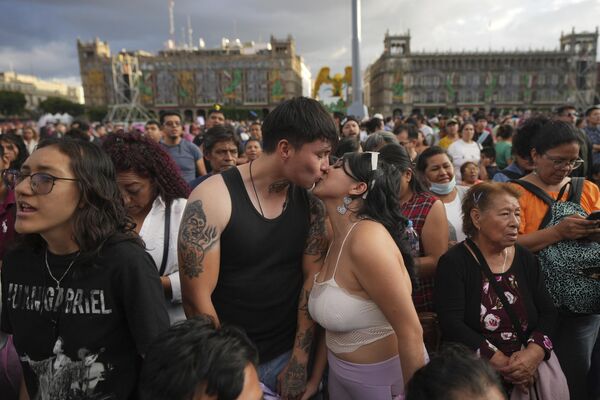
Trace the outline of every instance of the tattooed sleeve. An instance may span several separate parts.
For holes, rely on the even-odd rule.
[[[311,194],[309,194],[310,214],[311,214],[310,227],[304,251],[304,254],[309,255],[318,256],[318,261],[322,260],[325,256],[328,244],[325,225],[325,208],[321,201]]]
[[[215,245],[218,236],[216,226],[208,225],[205,211],[201,200],[197,200],[187,204],[182,219],[179,233],[178,246],[178,253],[180,269],[189,279],[198,277],[204,270],[204,259],[207,251]]]

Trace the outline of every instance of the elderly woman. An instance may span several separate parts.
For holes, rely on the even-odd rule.
[[[424,151],[417,159],[416,168],[422,181],[437,198],[441,200],[445,208],[449,231],[449,245],[453,245],[465,239],[462,224],[461,206],[462,200],[468,188],[462,186],[458,186],[455,177],[455,170],[451,158],[446,151],[437,146],[433,146]]]
[[[363,146],[363,150],[367,152],[370,151],[377,151],[386,145],[391,144],[399,144],[397,137],[393,133],[385,131],[378,131],[368,136]]]
[[[135,230],[145,242],[147,250],[152,257],[160,273],[164,296],[171,323],[185,319],[181,301],[181,287],[179,278],[177,250],[177,239],[179,227],[190,189],[179,174],[178,169],[165,150],[155,142],[139,133],[126,133],[120,132],[108,136],[102,146],[111,158],[117,173],[117,182],[121,191],[127,212],[135,223]]]
[[[508,184],[494,183],[482,183],[471,188],[463,201],[463,228],[469,239],[454,247],[441,257],[437,269],[436,280],[445,284],[435,286],[434,297],[443,335],[445,340],[464,344],[488,360],[501,375],[508,391],[512,391],[515,384],[525,389],[531,383],[541,362],[551,357],[553,348],[550,338],[555,322],[556,312],[545,286],[542,273],[534,255],[526,249],[516,243],[521,215],[517,191]],[[518,327],[513,323],[514,317],[518,318]]]
[[[535,169],[520,180],[516,188],[522,192],[519,202],[521,210],[521,224],[519,230],[519,244],[531,250],[539,253],[548,288],[559,311],[555,340],[556,350],[568,380],[572,399],[586,399],[587,377],[590,372],[589,384],[597,383],[597,376],[589,371],[596,357],[592,355],[595,345],[597,352],[599,345],[600,316],[597,312],[600,295],[600,282],[592,277],[585,276],[580,268],[586,265],[596,267],[600,264],[600,256],[588,239],[597,240],[600,229],[598,221],[586,220],[585,216],[593,211],[600,209],[600,191],[593,182],[569,177],[571,172],[584,162],[579,157],[580,144],[577,131],[571,124],[538,116],[528,120],[518,128],[517,136],[530,153]],[[561,196],[561,200],[570,199],[572,214],[562,216],[557,224],[547,225],[545,219],[549,206],[540,196],[549,197],[552,201],[557,199],[561,190],[566,191],[570,196]],[[552,265],[552,260],[556,254],[550,258],[543,256],[552,250],[567,257],[572,253],[571,261]],[[567,252],[558,247],[569,241],[579,246],[579,251]],[[580,191],[579,199],[572,199],[570,195]]]
[[[333,238],[321,270],[315,278],[308,304],[310,314],[326,331],[329,366],[329,393],[332,400],[370,399],[375,400],[391,399],[404,394],[404,386],[418,368],[425,364],[426,358],[421,326],[411,299],[411,279],[399,246],[401,242],[400,233],[405,224],[397,202],[400,187],[399,170],[377,152],[346,154],[331,166],[314,188],[313,193],[325,204],[333,230]]]

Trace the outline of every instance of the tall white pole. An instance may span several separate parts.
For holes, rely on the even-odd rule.
[[[363,118],[368,116],[367,108],[363,103],[363,92],[361,72],[360,61],[361,22],[361,7],[360,0],[352,0],[352,103],[348,109],[348,114]]]

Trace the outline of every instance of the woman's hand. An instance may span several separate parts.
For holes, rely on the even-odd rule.
[[[499,370],[506,380],[516,385],[526,385],[532,382],[539,365],[543,360],[545,354],[543,349],[539,345],[531,343],[527,348],[512,354],[509,360],[508,366],[504,367]]]
[[[560,237],[560,240],[564,240],[568,239],[571,240],[578,239],[594,235],[600,234],[600,226],[599,221],[593,221],[587,220],[581,215],[574,214],[564,218],[550,230],[554,228]]]
[[[301,400],[308,400],[312,397],[318,392],[319,388],[319,383],[321,382],[316,382],[312,379],[309,379],[309,380],[306,385],[306,388],[301,398]]]
[[[510,359],[502,352],[498,350],[494,355],[489,361],[490,363],[494,368],[494,369],[499,370],[502,368],[507,367],[509,364]]]

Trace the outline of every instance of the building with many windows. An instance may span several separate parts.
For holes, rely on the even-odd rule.
[[[83,103],[83,92],[81,86],[69,85],[60,82],[43,80],[31,75],[21,74],[11,71],[0,72],[0,90],[19,92],[24,94],[27,102],[25,108],[28,110],[35,110],[39,105],[43,101],[50,97],[59,97],[77,103]]]
[[[261,44],[251,42],[245,43],[223,39],[220,47],[211,49],[199,48],[177,48],[164,50],[155,55],[141,51],[128,52],[124,51],[112,56],[108,44],[97,39],[92,42],[77,42],[81,74],[86,104],[94,106],[113,106],[134,101],[157,114],[165,110],[177,110],[188,121],[205,114],[216,103],[232,109],[268,111],[283,100],[303,94],[303,82],[310,81],[310,72],[296,52],[294,39],[290,36],[282,40],[271,37],[270,42]]]
[[[574,29],[571,33],[561,35],[559,50],[521,51],[510,52],[500,51],[478,52],[411,52],[410,33],[402,35],[385,35],[383,54],[367,68],[365,75],[365,102],[370,110],[388,115],[410,113],[414,110],[429,112],[442,112],[449,109],[464,108],[507,109],[529,108],[547,111],[560,104],[569,103],[582,108],[598,102],[598,63],[596,62],[598,31],[576,33]]]

